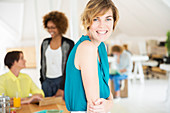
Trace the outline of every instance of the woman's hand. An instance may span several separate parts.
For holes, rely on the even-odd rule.
[[[109,111],[113,104],[113,100],[107,100],[105,99],[101,98],[97,100],[94,104],[95,105],[89,105],[89,112],[92,113],[107,113]]]
[[[52,97],[57,97],[62,96],[64,99],[64,90],[58,89],[58,90],[54,96]]]

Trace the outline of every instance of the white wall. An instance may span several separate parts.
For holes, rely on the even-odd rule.
[[[159,37],[161,36],[150,36],[146,37],[148,36],[144,37],[136,36],[131,36],[123,34],[116,34],[116,36],[114,32],[113,32],[111,37],[106,41],[111,43],[109,44],[112,46],[116,44],[120,45],[127,44],[128,44],[128,49],[134,54],[141,54],[140,47],[141,43],[146,44],[147,41],[150,40],[157,40],[158,42],[165,41],[167,37],[165,36]]]

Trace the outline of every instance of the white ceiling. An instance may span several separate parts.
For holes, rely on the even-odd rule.
[[[167,31],[170,30],[170,7],[162,0],[114,0],[114,1],[118,8],[119,9],[120,17],[118,28],[118,34],[119,32],[121,33],[132,36],[165,36]]]
[[[17,17],[18,11],[14,9],[10,9],[14,7],[0,7],[0,18],[1,22],[3,21],[7,24],[5,25],[11,26],[11,30],[7,29],[6,31],[10,31],[10,33],[12,28],[14,33],[19,32],[17,33],[22,33],[15,36],[14,35],[14,39],[21,38],[23,38],[20,40],[26,40],[28,43],[31,39],[32,40],[34,41],[37,37],[41,39],[45,38],[48,34],[44,29],[42,25],[42,17],[48,12],[52,10],[58,10],[64,12],[68,18],[70,23],[69,24],[69,28],[66,34],[66,35],[74,40],[82,34],[82,30],[80,28],[80,16],[85,6],[85,4],[90,0],[35,0],[0,0],[0,6],[7,3],[12,3],[9,5],[16,3],[24,3],[24,9],[25,10],[21,11],[21,16],[23,11],[23,16],[21,21],[21,17],[17,19]],[[122,36],[122,35],[130,37],[166,37],[166,33],[170,28],[170,0],[113,0],[116,5],[118,8],[120,16],[120,19],[118,23],[117,27],[115,31],[114,36]],[[18,25],[23,28],[18,28]],[[17,24],[21,22],[21,25]],[[20,36],[22,37],[17,37]]]

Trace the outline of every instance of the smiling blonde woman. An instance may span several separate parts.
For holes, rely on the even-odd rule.
[[[66,67],[65,93],[66,108],[70,111],[98,112],[105,112],[109,111],[113,104],[113,98],[108,85],[109,75],[109,67],[106,48],[105,44],[102,42],[109,38],[115,27],[118,20],[118,13],[117,9],[111,0],[90,0],[87,5],[82,15],[82,22],[84,27],[87,31],[87,34],[82,36],[73,48],[69,56]]]

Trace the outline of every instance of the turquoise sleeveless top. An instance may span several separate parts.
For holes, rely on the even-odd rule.
[[[69,55],[66,66],[66,72],[65,89],[65,100],[66,106],[69,111],[86,111],[87,109],[87,102],[85,92],[83,85],[81,74],[81,70],[79,70],[75,67],[74,62],[76,50],[80,43],[87,40],[91,41],[89,37],[87,36],[82,36],[79,40],[75,45]],[[108,84],[109,76],[109,67],[107,54],[105,46],[103,42],[98,46],[99,55],[101,60],[100,63],[98,60],[98,73],[100,92],[100,98],[108,98],[110,94],[110,92]]]

